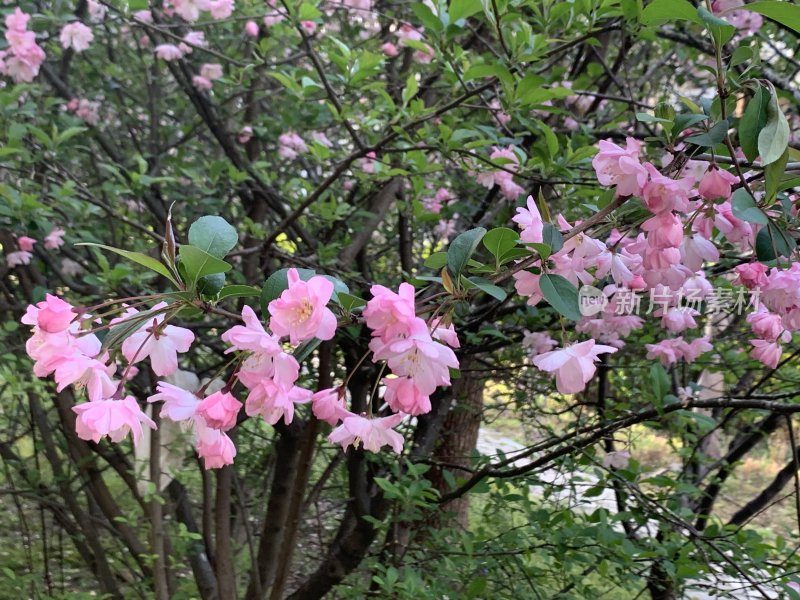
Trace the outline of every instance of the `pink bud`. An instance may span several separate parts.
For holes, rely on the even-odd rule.
[[[253,21],[248,21],[245,25],[244,31],[247,36],[253,37],[257,37],[259,34],[259,26]]]
[[[732,184],[736,182],[737,178],[732,174],[727,171],[717,168],[716,165],[711,165],[699,184],[699,193],[704,199],[711,200],[721,198],[726,199],[730,197]]]

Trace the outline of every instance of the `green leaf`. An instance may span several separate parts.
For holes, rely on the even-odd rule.
[[[717,123],[707,132],[687,137],[685,141],[703,147],[712,147],[720,143],[724,140],[729,127],[729,124],[727,120],[722,120]]]
[[[543,243],[550,247],[550,253],[551,255],[561,250],[564,244],[563,237],[559,230],[551,223],[545,223],[543,227]]]
[[[509,228],[499,227],[488,231],[483,238],[482,243],[498,261],[507,251],[517,246],[517,241],[520,237],[517,232]]]
[[[215,273],[200,278],[197,283],[197,288],[203,297],[215,298],[220,292],[224,286],[226,278],[224,273]]]
[[[226,272],[232,268],[230,264],[215,257],[201,249],[191,245],[185,244],[179,247],[180,263],[184,271],[186,279],[186,283],[192,286],[196,285],[199,279],[208,275]]]
[[[763,262],[768,262],[777,259],[778,256],[788,257],[796,246],[796,241],[792,238],[776,224],[770,222],[767,227],[762,228],[758,233],[756,239],[756,255],[759,260]]]
[[[232,250],[238,242],[238,234],[235,228],[224,219],[218,216],[203,216],[198,219],[189,227],[188,240],[190,244],[221,260],[226,254]]]
[[[449,7],[449,14],[451,21],[457,21],[461,19],[466,18],[483,10],[482,5],[480,0],[452,0]]]
[[[124,250],[102,244],[92,243],[79,243],[75,245],[98,247],[110,251],[124,257],[153,271],[164,276],[168,279],[177,287],[181,287],[169,271],[166,266],[156,259],[142,253]]]
[[[151,320],[152,318],[169,311],[173,308],[173,305],[169,305],[159,308],[137,313],[130,317],[127,317],[112,327],[102,341],[102,346],[101,350],[103,351],[120,344],[131,335],[137,331],[143,325]]]
[[[406,85],[403,91],[402,95],[403,105],[407,105],[410,100],[417,94],[418,88],[418,83],[416,78],[416,74],[412,72],[408,77],[406,81]]]
[[[753,96],[748,103],[744,113],[739,123],[738,134],[739,132],[739,142],[746,157],[750,162],[754,161],[759,154],[758,143],[759,133],[767,123],[767,115],[770,96],[768,91],[764,87],[759,85]]]
[[[661,402],[669,392],[671,388],[669,375],[661,364],[655,362],[650,369],[650,376],[653,387],[653,392],[656,398]]]
[[[312,338],[300,344],[294,351],[293,355],[296,361],[300,363],[304,360],[322,343],[318,338]]]
[[[697,14],[706,26],[713,38],[716,46],[720,48],[732,38],[736,31],[735,27],[726,21],[714,15],[701,5],[697,10]]]
[[[768,206],[775,200],[779,186],[785,175],[785,168],[788,162],[789,156],[789,149],[787,148],[779,159],[769,164],[765,168],[765,196],[764,201]]]
[[[439,270],[444,267],[447,263],[447,252],[435,252],[428,257],[424,262],[424,266],[432,269]]]
[[[340,306],[347,312],[351,312],[355,309],[365,306],[368,303],[363,299],[348,293],[342,292],[338,294],[338,297]]]
[[[745,221],[762,225],[767,225],[769,221],[766,215],[757,205],[754,199],[745,188],[739,188],[733,194],[731,200],[732,212],[734,216]]]
[[[773,93],[770,97],[767,109],[767,121],[765,125],[758,135],[758,149],[762,160],[762,164],[767,165],[778,160],[784,152],[788,146],[790,131],[788,121],[782,112],[778,103],[777,96]]]
[[[784,1],[764,1],[762,2],[746,3],[737,8],[740,10],[746,10],[759,13],[800,33],[800,6]]]
[[[261,290],[257,287],[246,285],[228,285],[221,289],[218,296],[218,301],[228,298],[243,297],[260,296]]]
[[[467,231],[459,235],[451,242],[447,252],[447,268],[455,280],[458,280],[460,276],[487,230],[481,226]]]
[[[546,301],[559,313],[568,318],[576,321],[582,318],[579,307],[578,291],[575,286],[562,276],[554,274],[542,274],[539,280],[539,286]]]
[[[284,290],[288,289],[288,268],[283,268],[269,275],[262,289],[260,303],[263,315],[268,313],[267,306],[273,300],[279,297]],[[298,274],[301,280],[307,281],[317,274],[312,269],[297,268]]]
[[[470,277],[468,280],[478,288],[501,302],[507,298],[507,293],[500,287],[481,277]]]
[[[655,0],[647,5],[642,12],[641,17],[641,22],[646,25],[659,24],[666,22],[680,20],[686,20],[701,24],[702,22],[698,15],[695,7],[687,0]]]

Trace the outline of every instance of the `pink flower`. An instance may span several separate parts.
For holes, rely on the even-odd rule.
[[[225,19],[231,16],[234,8],[234,0],[211,0],[207,6],[212,18],[216,20]]]
[[[190,330],[172,325],[163,325],[165,315],[161,313],[142,325],[140,329],[124,340],[122,344],[122,353],[129,362],[137,363],[150,356],[151,367],[157,376],[167,376],[175,372],[178,368],[177,353],[187,352],[194,340],[194,335]],[[152,310],[164,308],[167,304],[162,302],[154,306]]]
[[[131,432],[134,444],[138,444],[143,432],[142,423],[153,429],[157,428],[155,423],[141,410],[133,396],[128,395],[123,400],[103,400],[84,403],[74,406],[73,410],[78,416],[76,420],[76,432],[81,439],[88,440],[98,443],[102,437],[107,436],[114,442],[119,442]]]
[[[381,48],[384,53],[389,57],[394,57],[398,55],[399,51],[397,47],[391,42],[387,42],[382,44]]]
[[[134,19],[142,23],[149,24],[153,23],[153,16],[151,10],[140,10],[133,13]]]
[[[766,274],[769,269],[767,266],[759,262],[752,262],[735,266],[735,271],[737,275],[737,281],[749,289],[764,287],[767,285],[768,281]]]
[[[253,131],[252,127],[248,126],[243,126],[240,130],[237,136],[237,141],[241,144],[245,144],[250,141],[253,135]]]
[[[188,22],[194,22],[198,20],[200,13],[200,11],[206,9],[208,5],[207,0],[172,0],[171,4],[174,9],[175,13]]]
[[[259,34],[259,28],[258,24],[253,21],[248,21],[245,25],[244,31],[247,36],[253,37],[257,37]]]
[[[34,305],[29,305],[25,314],[21,320],[22,323],[35,326],[46,332],[51,333],[66,331],[77,315],[72,305],[62,299],[50,294],[46,294],[46,299]]]
[[[201,417],[195,417],[195,424],[197,439],[197,448],[198,456],[204,460],[205,469],[220,468],[233,463],[236,453],[235,445],[228,435],[224,432],[207,426]]]
[[[57,391],[61,391],[69,385],[74,384],[78,392],[85,387],[90,401],[95,402],[111,397],[116,390],[117,385],[111,378],[116,369],[114,364],[107,365],[95,358],[91,358],[73,350],[72,355],[65,355],[55,363],[54,378],[57,384]]]
[[[340,421],[351,414],[345,409],[344,400],[341,396],[339,388],[328,388],[312,394],[312,411],[315,417],[326,422],[333,427]]]
[[[776,341],[756,340],[749,340],[753,348],[749,355],[766,366],[773,369],[777,368],[779,362],[782,354],[781,346]]]
[[[284,290],[279,298],[269,303],[268,310],[271,316],[270,329],[278,336],[289,336],[291,344],[295,345],[301,341],[313,338],[328,340],[334,337],[337,323],[335,315],[327,306],[334,289],[333,283],[324,277],[314,276],[307,282],[301,280],[296,269],[292,268],[287,270],[288,289]]]
[[[692,186],[692,181],[688,179],[675,180],[663,175],[649,162],[644,165],[650,177],[642,190],[642,198],[647,208],[652,212],[656,214],[667,211],[673,211],[684,212],[688,207],[688,193]]]
[[[288,132],[278,136],[278,155],[289,160],[296,158],[299,154],[308,152],[308,148],[303,139],[297,134],[292,132]]]
[[[215,63],[207,63],[200,66],[200,76],[212,81],[216,80],[222,77],[223,73],[222,69],[222,65]]]
[[[27,236],[20,236],[17,240],[20,250],[27,252],[31,252],[33,250],[33,246],[37,243],[37,240]]]
[[[369,347],[374,351],[374,360],[386,360],[393,374],[412,378],[417,389],[423,394],[431,395],[438,386],[450,384],[449,368],[458,369],[459,363],[453,351],[448,347],[432,340],[426,324],[422,319],[415,318],[407,336],[386,342],[374,337]]]
[[[312,391],[296,386],[287,386],[282,384],[276,379],[263,379],[251,388],[245,404],[245,411],[248,416],[260,415],[269,425],[274,425],[282,418],[287,425],[293,421],[294,409],[294,404],[300,404],[308,402],[312,397]]]
[[[623,469],[627,468],[630,462],[631,455],[629,451],[611,451],[604,456],[602,462],[603,467],[609,469]]]
[[[66,234],[64,230],[58,227],[54,227],[50,232],[44,239],[44,247],[47,249],[57,249],[64,244],[62,237]]]
[[[305,31],[308,35],[312,35],[316,32],[317,24],[313,21],[307,20],[303,20],[300,24]]]
[[[199,75],[195,75],[192,79],[192,85],[197,89],[202,91],[206,91],[211,90],[213,86],[211,81],[206,78]]]
[[[87,4],[90,20],[93,23],[98,23],[103,21],[108,10],[106,6],[94,0],[88,0]]]
[[[773,341],[778,339],[784,331],[784,329],[781,317],[764,309],[751,313],[745,318],[751,326],[753,333],[764,340]]]
[[[225,351],[229,353],[234,349],[245,351],[260,352],[271,355],[281,353],[279,339],[266,332],[259,319],[252,308],[246,305],[242,309],[242,318],[245,325],[236,325],[222,334],[221,339],[234,347]]]
[[[707,337],[695,338],[690,342],[684,342],[681,348],[683,358],[686,362],[691,363],[695,361],[700,355],[713,350],[713,347],[710,341]]]
[[[537,205],[532,196],[527,196],[527,209],[519,206],[516,210],[517,214],[512,220],[520,226],[522,230],[520,238],[523,242],[530,243],[543,243],[543,221]]]
[[[91,29],[82,23],[78,22],[72,22],[65,25],[61,30],[59,39],[63,48],[71,48],[76,52],[81,52],[88,49],[94,38]]]
[[[701,269],[705,261],[711,262],[715,262],[719,260],[719,252],[716,246],[709,240],[698,234],[684,238],[680,246],[682,264],[695,273]]]
[[[610,346],[597,344],[591,339],[586,341],[545,353],[533,358],[534,365],[541,370],[556,373],[556,385],[559,392],[565,394],[574,394],[583,390],[590,379],[594,376],[596,369],[594,364],[601,353],[615,353],[617,349]]]
[[[409,377],[393,377],[391,378],[384,378],[380,381],[385,387],[384,399],[394,412],[402,412],[414,416],[430,412],[431,406],[429,395],[423,393],[416,386],[413,379]]]
[[[167,61],[171,61],[180,59],[184,53],[179,47],[173,44],[161,44],[155,47],[154,51],[157,57],[158,58]]]
[[[184,54],[190,54],[192,51],[192,47],[204,48],[208,46],[208,42],[206,41],[204,32],[198,31],[189,31],[183,38],[183,42],[190,48],[187,50],[183,50]]]
[[[238,414],[243,405],[230,392],[224,391],[218,391],[204,398],[197,407],[197,414],[203,417],[208,426],[217,429],[228,430],[235,426]]]
[[[642,145],[638,140],[628,137],[626,141],[626,148],[624,149],[607,140],[602,140],[598,143],[599,151],[592,161],[599,182],[606,186],[617,186],[616,194],[620,196],[639,195],[643,186],[647,181],[648,175],[646,170],[639,161],[639,155]]]
[[[728,199],[731,195],[731,186],[738,181],[738,178],[730,172],[720,169],[716,165],[712,164],[700,182],[698,190],[700,195],[705,199],[710,200],[721,199]]]
[[[446,344],[452,348],[460,348],[460,342],[456,331],[452,323],[445,326],[442,323],[442,318],[438,317],[430,323],[431,331],[431,337]]]
[[[551,338],[548,334],[540,332],[525,332],[522,342],[522,347],[529,349],[531,355],[535,356],[549,351],[558,344],[557,342]]]
[[[650,247],[655,249],[676,248],[680,246],[683,239],[683,225],[677,215],[668,211],[664,211],[650,218],[641,225],[641,229],[647,232],[647,242]]]
[[[27,24],[31,16],[23,12],[22,12],[20,8],[16,7],[14,12],[6,15],[5,24],[8,30],[15,32],[25,32],[27,29]]]
[[[666,339],[654,344],[645,344],[647,351],[646,358],[651,360],[658,358],[664,366],[668,366],[677,362],[681,357],[681,349],[684,342],[682,337],[671,339]]]
[[[513,276],[515,283],[515,287],[517,294],[524,297],[528,297],[527,305],[535,306],[544,298],[539,285],[540,275],[523,270],[516,272]]]
[[[200,403],[200,399],[193,393],[171,384],[162,381],[157,383],[157,393],[147,398],[148,403],[160,401],[164,402],[160,415],[163,418],[167,418],[174,422],[186,421],[194,417]]]
[[[404,282],[400,284],[398,294],[381,285],[373,285],[370,290],[373,297],[367,304],[362,313],[366,320],[367,327],[371,329],[374,336],[378,336],[387,341],[401,335],[405,335],[410,329],[416,316],[415,311],[415,291],[412,285]]]
[[[328,438],[331,443],[341,444],[343,449],[352,445],[355,449],[361,444],[366,451],[377,452],[385,445],[389,445],[398,455],[402,450],[404,442],[403,436],[393,430],[403,419],[405,415],[397,414],[382,418],[369,418],[349,413],[350,416],[345,417],[341,425],[332,431]]]
[[[6,263],[9,268],[13,268],[17,266],[29,265],[34,255],[30,252],[22,251],[14,251],[16,252],[11,252],[6,255]]]

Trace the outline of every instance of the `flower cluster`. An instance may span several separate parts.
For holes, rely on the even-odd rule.
[[[0,51],[0,73],[11,77],[17,82],[31,82],[38,74],[41,65],[45,59],[45,53],[36,42],[36,33],[27,29],[30,16],[17,7],[14,12],[7,15],[5,19],[6,30],[5,37],[8,44],[8,49]]]

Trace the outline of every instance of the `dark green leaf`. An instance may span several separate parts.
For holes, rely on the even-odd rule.
[[[517,232],[509,228],[499,227],[488,231],[483,238],[482,243],[498,260],[509,250],[517,246],[517,241],[520,237]]]
[[[479,227],[467,231],[459,235],[451,242],[447,252],[447,266],[449,271],[456,281],[460,276],[484,235],[486,234],[486,228]]]
[[[357,308],[365,306],[367,302],[361,298],[347,293],[342,292],[338,294],[339,303],[345,311],[350,312]]]
[[[444,267],[447,263],[447,252],[435,252],[428,257],[424,262],[424,266],[433,269],[439,270]]]
[[[470,277],[469,281],[482,291],[500,301],[504,301],[507,297],[507,293],[501,288],[493,284],[489,281],[480,277]]]
[[[217,273],[205,276],[199,279],[197,284],[197,288],[204,297],[214,298],[222,289],[224,287],[226,278],[224,273]]]
[[[701,5],[697,10],[697,14],[704,23],[714,39],[716,46],[720,48],[732,38],[736,31],[735,27],[724,20],[714,15]]]
[[[738,133],[740,145],[747,159],[752,162],[756,159],[759,153],[758,146],[758,140],[760,132],[766,124],[767,120],[767,109],[769,102],[770,95],[766,89],[759,85],[753,96],[748,103],[744,113],[739,123]]]
[[[543,243],[550,247],[551,251],[551,255],[556,253],[562,249],[564,243],[562,234],[560,232],[552,223],[545,223],[543,229]]]
[[[180,246],[179,250],[180,262],[185,274],[187,284],[194,286],[200,278],[217,273],[224,273],[231,269],[230,264],[215,257],[201,249],[191,245],[185,244]]]
[[[722,120],[716,124],[707,132],[690,136],[684,141],[703,147],[712,147],[722,142],[725,138],[729,125],[727,120]]]
[[[779,186],[785,175],[785,168],[788,162],[789,153],[788,146],[779,159],[767,165],[764,172],[765,176],[765,196],[764,200],[767,206],[775,200]]]
[[[657,362],[650,367],[650,376],[653,387],[653,391],[654,395],[658,401],[662,401],[669,392],[671,388],[670,379],[666,371],[662,365]]]
[[[568,318],[576,321],[582,318],[579,308],[578,291],[575,286],[562,276],[554,274],[543,274],[540,278],[539,282],[540,288],[545,299],[556,311]]]
[[[757,235],[756,240],[756,255],[759,260],[763,262],[768,262],[774,260],[779,256],[788,257],[796,245],[795,240],[774,223],[770,222],[768,226],[761,229]]]
[[[224,219],[217,216],[203,216],[195,221],[189,228],[188,237],[188,243],[221,260],[238,242],[238,232]]]
[[[754,199],[747,190],[743,188],[739,188],[733,194],[731,200],[732,212],[734,216],[747,222],[765,225],[769,222],[766,215],[757,205]]]
[[[767,119],[766,123],[758,136],[758,148],[761,158],[762,164],[767,165],[778,160],[782,156],[788,145],[790,134],[790,128],[787,120],[780,108],[776,94],[771,94],[767,108]]]

